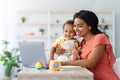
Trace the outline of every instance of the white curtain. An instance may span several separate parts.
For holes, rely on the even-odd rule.
[[[7,39],[7,27],[6,22],[7,24],[6,14],[7,8],[6,4],[6,0],[0,0],[0,40]]]
[[[7,33],[8,29],[7,31],[6,21],[7,23],[6,16],[6,5],[5,7],[6,2],[5,4],[6,0],[0,0],[0,41],[1,42],[1,39],[2,40],[6,40],[7,38]],[[0,70],[3,70],[2,67],[3,69],[1,61],[0,64]],[[0,79],[2,76],[2,72],[4,71],[0,71]],[[1,48],[2,50],[1,44],[2,43],[0,43],[0,55],[1,53]]]
[[[16,6],[15,2],[17,1],[14,0],[0,0],[0,42],[2,40],[6,40],[12,43],[13,45],[10,46],[16,46],[17,40],[17,28],[16,25],[17,27],[16,22],[17,24],[16,17]]]
[[[16,6],[15,8],[15,2],[14,4],[15,0],[0,0],[0,55],[1,53],[1,48],[2,50],[1,44],[1,40],[6,40],[10,42],[11,43],[10,47],[15,47],[17,43],[17,38],[16,34],[17,36],[16,31],[16,8],[15,10]],[[1,70],[2,66],[2,65],[0,62],[0,78],[1,76],[3,71],[1,71],[2,69]]]

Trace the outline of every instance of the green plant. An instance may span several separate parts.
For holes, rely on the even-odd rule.
[[[26,18],[25,17],[21,17],[22,22],[24,23],[26,20]]]
[[[109,25],[108,24],[104,24],[106,23],[104,18],[101,18],[100,23],[102,23],[98,25],[98,28],[104,33],[106,33],[106,29],[107,31],[109,29]]]
[[[39,31],[40,32],[43,34],[45,30],[42,28],[40,28]]]
[[[0,56],[0,61],[4,63],[3,64],[5,68],[5,73],[4,71],[5,76],[10,77],[12,73],[12,68],[15,67],[19,67],[19,62],[18,64],[19,59],[19,55],[15,55],[15,52],[16,54],[19,50],[19,48],[14,48],[10,50],[8,50],[8,48],[9,42],[7,41],[2,41],[2,45],[3,49],[2,50],[2,54]]]
[[[109,27],[108,25],[98,25],[98,27],[102,32],[106,33],[106,30],[110,28]]]

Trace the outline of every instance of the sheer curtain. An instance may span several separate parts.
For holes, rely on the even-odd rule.
[[[14,0],[0,0],[0,42],[2,40],[6,40],[12,43],[13,45],[10,46],[15,46],[17,42],[17,31],[16,22],[17,24],[16,19],[16,6],[15,2],[17,1]]]
[[[7,39],[7,28],[6,21],[7,23],[6,14],[7,8],[6,4],[6,0],[0,0],[0,40]]]
[[[6,20],[7,22],[6,17],[6,8],[5,4],[6,0],[0,0],[0,55],[1,53],[1,48],[2,50],[1,44],[1,40],[6,40],[7,38],[7,31]],[[0,61],[0,70],[3,70],[2,63]],[[2,76],[2,72],[4,71],[0,71],[0,79]]]
[[[10,42],[10,44],[11,42],[10,47],[16,47],[17,45],[16,29],[16,8],[15,10],[16,6],[15,8],[15,2],[14,4],[15,0],[0,0],[0,54],[1,56],[1,51],[2,47],[1,44],[1,40],[6,40]],[[3,68],[1,63],[0,61],[0,78],[1,77],[3,73],[2,72],[4,71],[1,71],[2,70],[4,69],[2,69],[1,68]]]

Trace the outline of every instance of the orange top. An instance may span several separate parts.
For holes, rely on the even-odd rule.
[[[94,48],[98,45],[103,44],[107,45],[106,46],[106,49],[103,55],[103,56],[99,62],[91,69],[88,69],[94,73],[94,80],[120,80],[114,71],[113,68],[112,68],[115,61],[115,57],[112,50],[112,47],[108,38],[105,34],[98,34],[96,35],[91,39],[89,43],[85,44],[85,40],[83,39],[81,43],[82,47],[81,55],[81,59],[87,59],[90,53],[93,49]]]

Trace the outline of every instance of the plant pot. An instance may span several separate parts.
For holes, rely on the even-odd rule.
[[[40,32],[41,35],[44,35],[44,32]]]

